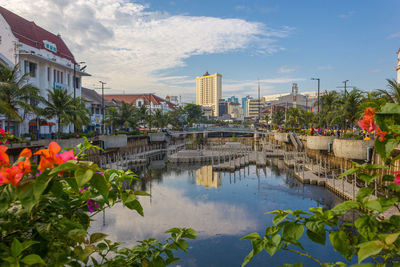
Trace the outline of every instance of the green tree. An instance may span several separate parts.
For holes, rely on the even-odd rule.
[[[76,102],[70,94],[68,94],[67,90],[60,88],[53,88],[53,90],[48,90],[48,100],[43,99],[44,109],[44,113],[48,119],[56,118],[57,122],[58,134],[58,138],[60,138],[61,130],[61,125],[66,125],[74,120],[75,110],[75,106]]]
[[[201,106],[194,104],[187,104],[184,108],[185,111],[187,115],[187,121],[191,123],[199,122],[203,116],[203,112],[202,111]]]
[[[11,120],[21,122],[22,118],[18,112],[19,109],[21,108],[25,110],[33,111],[33,105],[38,103],[41,99],[39,93],[39,89],[26,82],[29,76],[29,73],[26,73],[20,76],[19,69],[19,64],[15,65],[13,68],[9,68],[8,66],[0,64],[0,112],[6,115],[7,121],[7,126],[6,130],[10,130]]]
[[[361,91],[357,89],[353,89],[352,91],[346,92],[341,93],[339,98],[336,103],[337,103],[338,108],[335,116],[332,121],[339,123],[343,125],[343,129],[347,129],[348,125],[350,125],[351,130],[354,125],[356,120],[360,118],[362,111],[360,104],[361,104],[363,100],[363,96]]]
[[[86,107],[85,103],[81,97],[77,97],[73,99],[74,111],[74,115],[71,117],[71,121],[74,125],[75,130],[79,130],[81,131],[83,126],[88,125],[89,125],[90,122],[89,111]]]
[[[163,113],[161,109],[156,109],[155,113],[154,114],[154,121],[156,126],[161,128],[165,128],[168,122],[167,120],[167,116],[164,114]]]
[[[323,127],[327,128],[331,126],[334,120],[337,115],[338,107],[340,103],[338,102],[339,96],[339,94],[335,91],[325,91],[325,92],[321,97],[321,101],[320,99],[321,106],[319,114],[315,117],[316,121],[315,121],[318,127]]]
[[[278,109],[274,111],[272,115],[272,123],[275,125],[279,126],[283,124],[285,116],[285,112],[282,110],[280,109]]]
[[[285,124],[290,127],[299,127],[304,124],[303,110],[299,107],[290,107],[287,112],[287,118]]]
[[[400,84],[394,79],[386,79],[387,83],[387,88],[388,89],[384,90],[381,89],[377,91],[388,101],[386,102],[400,104]]]

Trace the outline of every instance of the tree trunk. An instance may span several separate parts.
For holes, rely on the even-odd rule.
[[[57,120],[58,128],[58,139],[60,139],[61,129],[60,117],[59,116]]]

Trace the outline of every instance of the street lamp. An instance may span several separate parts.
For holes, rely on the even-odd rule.
[[[105,82],[101,81],[98,82],[101,83],[102,95],[102,118],[103,116],[102,121],[102,135],[106,134],[105,133],[105,114],[104,97],[104,84],[106,84]]]
[[[311,80],[317,80],[318,82],[318,93],[317,97],[318,109],[318,114],[320,111],[320,78],[311,78]]]
[[[344,86],[345,97],[347,94],[347,82],[350,80],[345,80],[344,82],[343,80]]]
[[[73,68],[74,72],[73,77],[74,95],[74,100],[76,97],[76,84],[77,86],[76,79],[76,66],[80,66],[78,65],[83,64],[86,62],[81,61],[83,62],[74,62],[74,70]]]

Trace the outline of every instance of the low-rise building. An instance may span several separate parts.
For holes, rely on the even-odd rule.
[[[81,77],[90,75],[82,70],[68,47],[64,42],[60,35],[56,35],[35,24],[33,21],[29,21],[6,9],[0,6],[0,63],[8,66],[12,68],[19,63],[20,76],[27,73],[30,75],[27,82],[40,89],[40,95],[47,100],[48,90],[55,88],[64,88],[72,95],[77,97],[81,96]],[[41,121],[36,115],[25,111],[21,108],[18,113],[25,119],[22,122],[12,121],[9,126],[12,133],[18,135],[26,133],[36,134],[45,137],[49,137],[51,133],[57,131],[56,117],[51,119],[46,123],[54,127],[40,127],[37,122]],[[5,128],[7,121],[5,115],[0,114],[0,128]],[[74,130],[72,125],[62,126],[62,132],[68,132]]]
[[[400,49],[398,49],[397,52],[398,57],[397,60],[397,67],[396,65],[395,69],[397,73],[397,83],[399,83],[400,85]]]
[[[247,116],[245,117],[250,117],[254,119],[258,118],[261,112],[265,107],[266,106],[264,97],[259,98],[261,99],[248,99],[247,106],[248,107],[247,112]]]
[[[233,102],[229,102],[227,106],[228,107],[227,112],[231,117],[233,119],[239,120],[243,120],[244,115],[243,114],[243,110],[241,106],[241,104]]]
[[[152,112],[159,108],[164,114],[175,109],[176,106],[172,103],[154,94],[148,93],[150,94],[114,94],[104,95],[105,100],[114,102],[114,103],[119,105],[123,102],[132,104],[137,107],[146,106]]]

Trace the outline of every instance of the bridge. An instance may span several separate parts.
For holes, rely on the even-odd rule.
[[[266,133],[268,132],[258,131],[254,129],[246,128],[230,128],[226,127],[224,128],[220,127],[222,128],[213,128],[193,129],[184,131],[174,132],[170,132],[169,134],[174,137],[185,136],[193,134],[202,134],[208,137],[230,137],[234,136],[239,137],[253,137],[254,135],[255,134],[259,136],[268,134]]]

